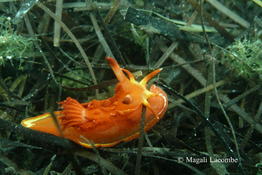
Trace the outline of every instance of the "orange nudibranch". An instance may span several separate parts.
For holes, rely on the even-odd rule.
[[[122,142],[127,142],[140,136],[140,122],[142,115],[142,106],[146,106],[145,119],[145,124],[144,128],[146,132],[153,127],[163,116],[167,109],[168,103],[167,94],[159,87],[153,84],[148,90],[146,86],[148,81],[161,71],[161,69],[157,69],[149,74],[140,81],[136,81],[132,73],[127,70],[120,67],[115,59],[108,57],[106,58],[119,82],[116,84],[114,96],[104,100],[95,100],[85,103],[80,103],[76,100],[69,97],[60,103],[62,110],[55,112],[60,129],[56,125],[50,113],[46,113],[35,117],[24,119],[21,123],[24,127],[66,138],[88,148],[97,147],[110,147]]]

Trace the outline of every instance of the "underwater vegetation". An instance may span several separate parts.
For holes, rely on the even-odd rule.
[[[34,38],[30,37],[25,37],[16,33],[12,28],[11,21],[10,17],[0,17],[0,65],[4,64],[5,60],[9,60],[22,58],[21,60],[22,62],[23,58],[28,58],[28,57],[33,55],[34,48],[33,44]]]
[[[242,77],[247,79],[252,78],[252,79],[257,78],[255,79],[261,80],[262,78],[262,49],[261,51],[262,46],[262,42],[261,40],[257,38],[258,39],[248,40],[249,39],[238,40],[231,45],[227,48],[227,52],[225,54],[224,63],[231,69],[235,72],[237,76],[242,76]]]
[[[183,1],[169,0],[131,0],[93,1],[77,0],[65,1],[61,0],[51,1],[27,0],[21,1],[5,0],[0,2],[0,175],[87,175],[91,174],[142,175],[150,174],[159,175],[179,174],[216,175],[234,174],[239,175],[262,175],[262,87],[262,19],[262,0],[238,1],[208,0],[204,1],[190,0]]]

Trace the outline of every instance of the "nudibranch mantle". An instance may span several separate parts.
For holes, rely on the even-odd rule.
[[[132,140],[139,137],[141,114],[142,116],[142,106],[146,106],[145,123],[145,131],[147,131],[153,127],[163,116],[167,109],[168,103],[167,94],[159,87],[153,84],[148,91],[147,86],[148,81],[161,71],[161,69],[157,69],[149,74],[140,81],[136,81],[132,73],[127,70],[120,67],[114,58],[108,57],[106,58],[114,72],[119,82],[116,84],[114,96],[104,100],[95,100],[85,103],[80,103],[76,100],[70,97],[59,103],[63,110],[55,112],[60,129],[56,125],[50,113],[46,113],[36,117],[28,118],[22,121],[21,124],[25,127],[44,132],[69,139],[87,148],[98,147],[110,147],[124,141],[125,142]]]

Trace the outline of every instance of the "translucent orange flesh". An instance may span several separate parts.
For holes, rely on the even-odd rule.
[[[139,137],[141,114],[143,105],[146,106],[145,125],[145,131],[147,131],[153,127],[164,115],[167,109],[168,102],[166,93],[160,88],[154,85],[153,84],[149,90],[146,87],[148,81],[161,71],[160,69],[153,71],[145,77],[138,83],[130,71],[120,68],[116,60],[110,57],[106,58],[119,81],[115,89],[115,94],[113,97],[103,100],[93,100],[89,102],[80,104],[78,101],[69,97],[60,104],[63,110],[55,112],[60,130],[57,127],[53,119],[49,113],[23,120],[21,124],[25,127],[59,136],[62,136],[88,148],[97,147],[111,147],[123,141],[129,141]]]

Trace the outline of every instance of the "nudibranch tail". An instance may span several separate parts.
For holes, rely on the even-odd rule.
[[[142,86],[146,86],[147,82],[160,72],[162,71],[162,69],[158,69],[150,73],[141,80],[140,83]]]
[[[122,82],[129,79],[127,79],[127,78],[120,67],[115,59],[111,57],[106,57],[106,58],[114,72],[115,75],[120,82]]]
[[[34,130],[41,131],[43,132],[52,134],[57,136],[61,136],[61,134],[53,118],[50,113],[46,113],[35,117],[28,118],[23,120],[21,123],[24,127],[33,129]],[[60,111],[53,112],[57,118],[61,116],[61,115]]]

